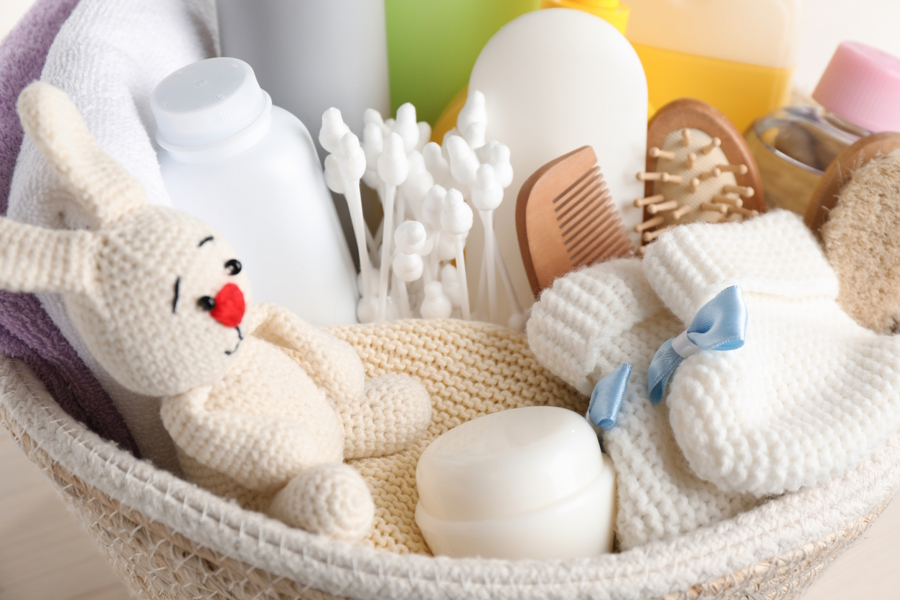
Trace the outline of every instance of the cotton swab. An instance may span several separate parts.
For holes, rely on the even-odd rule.
[[[405,201],[409,212],[416,218],[421,218],[422,203],[427,193],[435,183],[434,179],[425,166],[423,155],[417,151],[408,153],[409,173],[407,178],[400,187],[401,195]],[[402,214],[400,218],[406,218]]]
[[[471,149],[477,149],[485,145],[486,130],[486,125],[482,123],[473,123],[463,132],[462,136]]]
[[[377,172],[384,186],[383,206],[384,204],[383,237],[381,252],[379,292],[379,320],[384,321],[386,317],[386,309],[389,275],[390,270],[394,213],[394,204],[397,187],[405,181],[409,168],[403,140],[397,133],[391,133],[384,141],[384,148],[377,162]]]
[[[423,319],[438,319],[449,318],[452,313],[453,308],[451,302],[443,292],[443,288],[441,283],[437,281],[432,281],[424,286],[425,297],[420,308],[420,313]]]
[[[371,296],[371,282],[367,283],[368,279],[364,274],[369,271],[365,268],[369,262],[369,254],[367,250],[363,251],[359,246],[359,236],[355,235],[359,255],[360,272],[356,282],[360,298],[356,306],[356,319],[361,323],[368,323],[374,320],[376,312],[373,308],[373,300]],[[347,193],[348,186],[345,186],[340,164],[340,158],[335,154],[329,154],[325,159],[325,182],[329,189],[336,194],[343,194],[350,209],[350,220],[353,225],[354,234],[356,234],[356,220],[353,214],[353,203]]]
[[[446,143],[449,157],[450,173],[462,192],[467,195],[474,183],[476,171],[481,166],[475,153],[469,146],[464,139],[458,136],[451,136]]]
[[[513,285],[507,268],[504,261],[498,244],[495,237],[495,243],[494,247],[495,259],[499,267],[499,271],[507,294],[513,304],[513,311],[508,321],[508,326],[512,329],[522,331],[527,320],[524,312]]]
[[[499,319],[498,312],[496,282],[496,271],[494,258],[494,253],[488,250],[494,247],[493,213],[501,203],[503,198],[503,190],[495,175],[493,167],[488,164],[483,164],[477,170],[471,194],[472,203],[479,212],[484,227],[484,259],[481,266],[487,272],[487,287],[488,293],[489,315],[491,322],[495,322]]]
[[[446,264],[441,268],[440,275],[440,280],[442,284],[444,293],[450,300],[453,308],[461,308],[461,297],[459,285],[459,279],[456,267],[451,264]]]
[[[350,131],[348,126],[344,122],[340,110],[332,106],[324,112],[322,118],[322,125],[319,135],[319,142],[326,151],[332,154],[338,154],[340,149],[340,142],[344,135]]]
[[[363,281],[363,297],[362,302],[367,308],[371,302],[370,292],[371,288],[372,269],[365,236],[366,226],[363,213],[360,187],[360,181],[366,170],[366,157],[357,137],[349,131],[342,138],[340,143],[339,164],[344,191],[344,195],[347,202],[354,231],[359,255],[360,269]],[[361,322],[365,322],[360,317],[360,311],[358,306],[358,317]],[[361,312],[369,312],[367,309]]]
[[[432,132],[432,129],[428,122],[422,121],[417,124],[419,131],[419,140],[417,144],[415,149],[421,153],[424,147],[430,140]]]
[[[384,124],[384,120],[381,114],[377,110],[372,108],[369,108],[364,111],[363,116],[363,120],[364,126],[370,124],[376,124],[380,129]]]
[[[422,151],[424,163],[427,169],[432,176],[435,183],[442,186],[446,186],[450,177],[450,168],[449,164],[442,154],[441,146],[434,142],[430,142],[424,146]]]
[[[369,123],[365,125],[363,136],[363,149],[365,154],[367,167],[363,180],[370,188],[378,190],[379,184],[377,169],[377,160],[383,150],[384,139],[381,126],[377,123]]]
[[[428,192],[423,200],[421,213],[422,221],[432,239],[432,250],[429,256],[429,263],[428,265],[429,277],[436,279],[438,275],[437,271],[440,258],[441,216],[447,191],[441,185],[434,185]]]
[[[405,103],[398,108],[396,119],[392,126],[392,132],[397,134],[402,138],[404,145],[404,152],[408,154],[414,151],[418,145],[420,132],[416,119],[416,108],[410,103]]]
[[[469,93],[466,102],[457,119],[457,128],[463,138],[472,149],[482,147],[485,143],[487,116],[484,94],[476,90]]]
[[[462,194],[457,189],[449,189],[447,193],[441,215],[441,225],[444,232],[455,238],[455,257],[461,295],[461,311],[463,319],[471,320],[469,304],[464,251],[464,241],[473,224],[473,213],[471,208],[464,202]]]
[[[487,121],[486,100],[484,94],[478,90],[474,90],[469,93],[466,101],[457,118],[457,128],[459,132],[464,132],[474,123],[486,125]]]
[[[424,248],[427,236],[424,226],[416,221],[406,221],[396,228],[395,239],[397,251],[392,263],[394,274],[400,283],[397,287],[397,292],[401,314],[405,318],[411,318],[412,314],[409,304],[407,289],[407,284],[417,280],[423,275],[424,263],[419,253]]]
[[[514,175],[510,160],[510,151],[509,147],[501,143],[492,144],[489,162],[494,169],[497,179],[503,189],[507,188],[511,185]]]
[[[326,183],[329,189],[335,193],[340,194],[344,194],[343,178],[340,169],[340,162],[338,156],[334,154],[330,154],[326,156],[324,164],[324,171]]]

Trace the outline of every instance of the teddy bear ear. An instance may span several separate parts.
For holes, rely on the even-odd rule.
[[[24,89],[17,102],[17,108],[24,130],[36,145],[75,200],[94,218],[98,228],[114,222],[130,212],[147,204],[146,194],[141,184],[99,147],[74,104],[62,90],[43,82],[35,82]]]
[[[98,279],[96,271],[97,255],[100,245],[98,234],[88,231],[52,230],[19,223],[0,216],[0,289],[16,292],[43,292],[69,294],[82,294],[95,299]]]

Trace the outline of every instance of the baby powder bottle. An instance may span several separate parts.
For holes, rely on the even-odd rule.
[[[886,131],[900,131],[900,59],[859,42],[844,42],[837,49],[813,93],[813,97],[821,106],[797,106],[787,107],[757,120],[745,136],[756,158],[769,204],[804,214],[813,192],[828,166],[848,147],[863,137]]]
[[[790,83],[797,59],[800,0],[628,0],[631,11],[627,34],[642,62],[648,81],[650,105],[659,108],[678,98],[695,98],[711,104],[726,114],[741,132],[746,130],[755,119],[789,103]]]
[[[302,318],[317,325],[356,323],[356,275],[310,134],[296,117],[273,104],[268,94],[261,89],[249,64],[235,58],[214,58],[188,65],[163,79],[152,92],[151,105],[157,124],[158,156],[163,177],[174,206],[206,221],[232,242],[251,281],[255,300],[284,306]]]
[[[625,37],[609,22],[585,11],[559,8],[526,13],[502,28],[483,49],[474,66],[468,88],[484,93],[487,121],[485,138],[508,145],[514,178],[494,216],[496,238],[520,303],[528,307],[534,300],[518,244],[515,216],[518,195],[523,183],[541,166],[582,146],[592,146],[612,198],[634,243],[640,239],[631,228],[642,221],[643,211],[633,205],[635,199],[643,197],[644,187],[635,175],[645,168],[648,106],[646,78],[637,55]],[[481,221],[477,219],[466,245],[467,263],[477,265],[482,261],[483,237]],[[505,322],[512,312],[511,304],[501,299],[500,322]],[[478,269],[468,270],[469,289],[478,289]]]

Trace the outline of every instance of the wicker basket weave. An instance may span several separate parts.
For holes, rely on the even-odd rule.
[[[122,578],[144,598],[644,598],[795,598],[868,527],[883,510],[900,483],[900,433],[894,435],[862,464],[828,485],[776,498],[734,519],[686,535],[619,554],[569,561],[513,561],[435,558],[338,543],[296,530],[219,498],[117,449],[65,415],[23,363],[0,357],[0,417],[31,460],[55,483],[64,501],[79,518]],[[484,325],[444,322],[409,321],[386,325],[343,328],[334,331],[355,346],[372,374],[396,368],[420,376],[433,395],[465,401],[475,394],[485,398],[511,394],[539,401],[564,385],[536,364],[522,335]]]

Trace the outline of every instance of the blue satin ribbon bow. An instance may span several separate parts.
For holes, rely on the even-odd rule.
[[[609,375],[601,380],[595,385],[587,412],[585,416],[594,426],[604,430],[609,430],[614,426],[623,401],[628,381],[632,371],[631,365],[623,364]]]
[[[648,371],[649,396],[652,403],[657,404],[662,400],[668,381],[682,361],[689,356],[705,350],[726,351],[741,348],[744,344],[748,315],[739,286],[733,286],[724,290],[699,310],[687,330],[675,338],[669,340],[662,345],[654,356]]]

